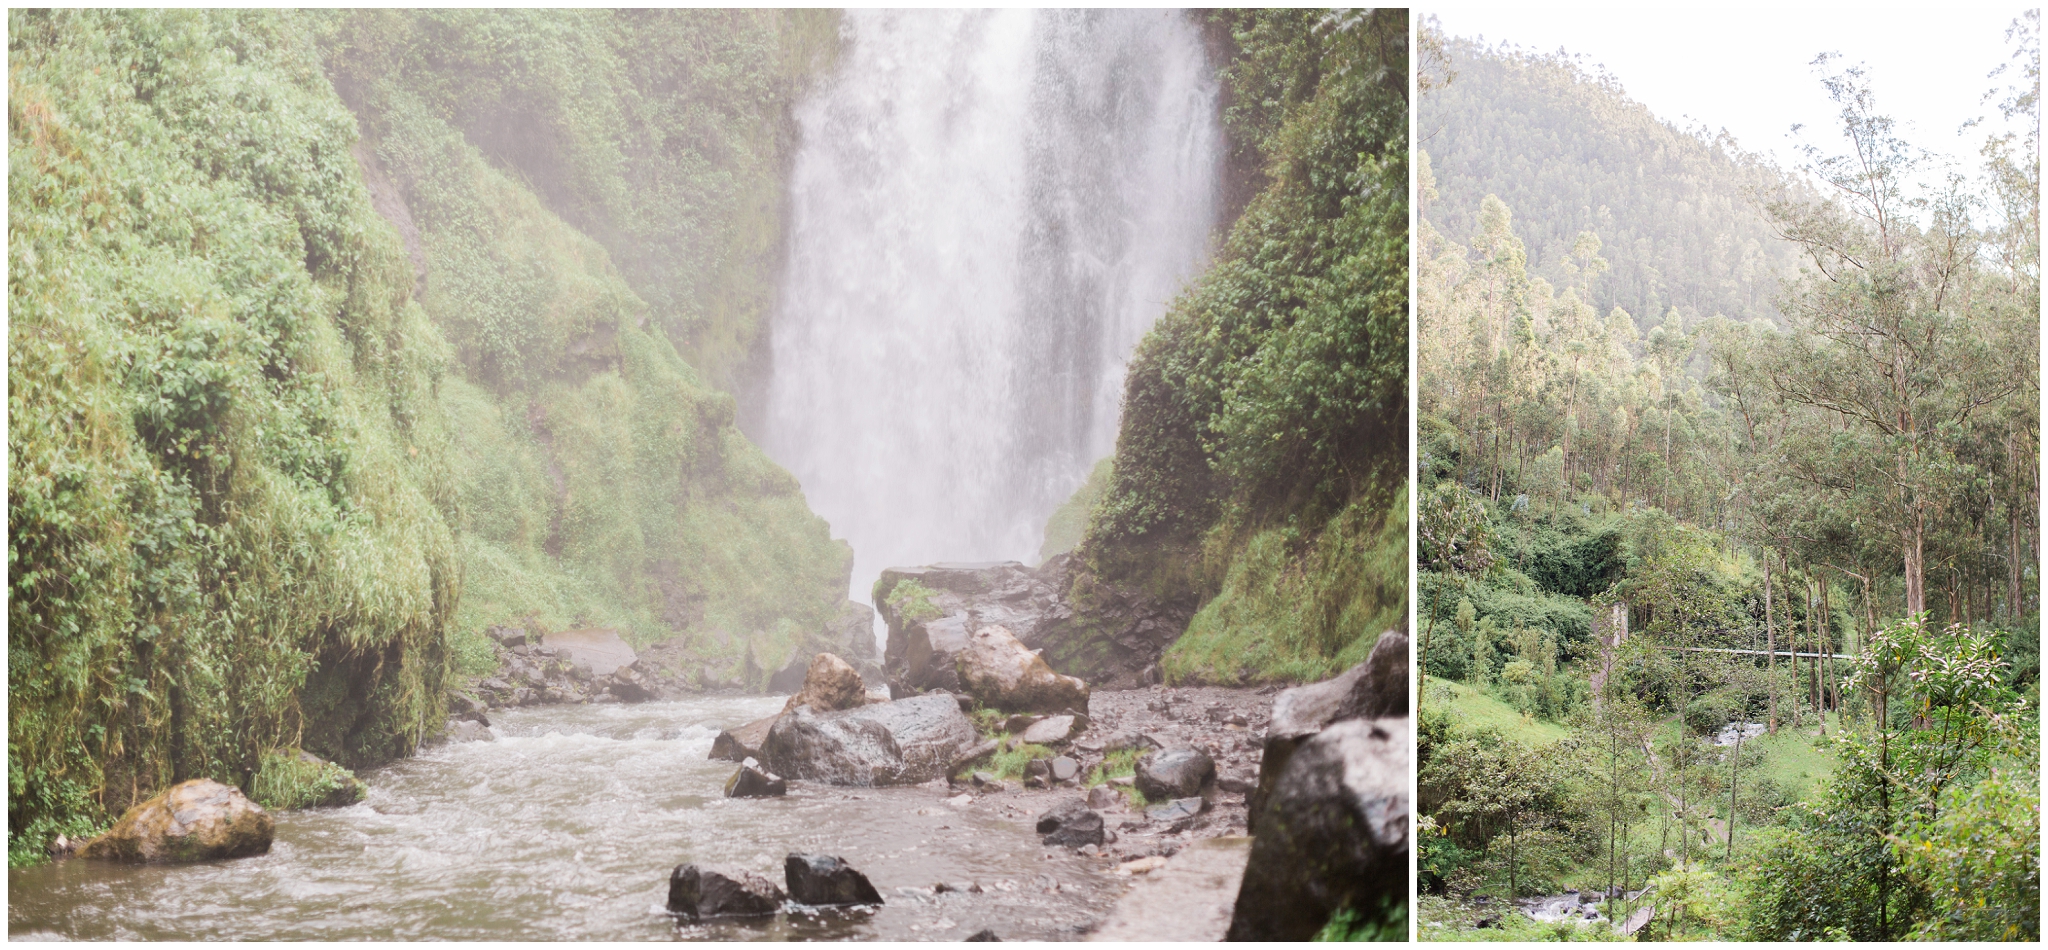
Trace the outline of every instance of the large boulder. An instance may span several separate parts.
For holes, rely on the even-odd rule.
[[[1062,710],[1087,710],[1090,692],[1088,684],[1077,678],[1056,673],[1035,653],[1026,647],[1002,625],[984,626],[969,636],[965,647],[956,657],[959,681],[963,687],[986,707],[1010,711],[1056,712]]]
[[[1087,572],[1071,555],[1062,554],[1033,569],[1016,562],[949,564],[885,569],[874,588],[874,602],[889,631],[883,664],[891,683],[902,690],[959,689],[954,658],[966,645],[968,635],[986,626],[1001,625],[1028,648],[1040,651],[1053,670],[1110,688],[1129,688],[1156,682],[1158,658],[1185,630],[1197,603],[1162,600],[1139,589],[1122,587]],[[897,596],[896,586],[913,580],[928,592],[915,597]]]
[[[1330,726],[1298,746],[1262,808],[1229,933],[1230,940],[1303,941],[1312,938],[1341,907],[1376,908],[1385,897],[1406,900],[1408,880],[1412,720],[1404,718],[1348,720]]]
[[[1332,679],[1282,691],[1275,699],[1272,715],[1264,737],[1258,786],[1247,799],[1247,828],[1255,834],[1263,805],[1298,746],[1334,722],[1363,718],[1402,717],[1409,716],[1409,637],[1403,632],[1390,629],[1382,634],[1366,660]]]
[[[1035,827],[1045,845],[1054,846],[1079,847],[1090,844],[1101,845],[1105,840],[1104,823],[1101,815],[1090,808],[1083,799],[1069,799],[1041,814],[1037,820]]]
[[[857,671],[841,658],[831,653],[818,653],[811,659],[806,678],[800,690],[789,699],[784,708],[785,712],[804,704],[817,712],[839,711],[866,703],[865,687]]]
[[[854,869],[838,856],[792,853],[786,857],[785,868],[786,882],[791,899],[798,903],[813,906],[883,903],[883,899],[865,875]]]
[[[708,759],[742,762],[749,758],[762,758],[761,750],[770,728],[782,715],[778,714],[762,718],[738,727],[722,730],[714,739]]]
[[[785,898],[782,889],[764,876],[752,872],[709,865],[681,864],[672,871],[666,909],[694,920],[724,917],[769,915],[779,911]]]
[[[236,788],[208,779],[195,779],[180,783],[129,810],[107,832],[83,845],[77,852],[77,857],[134,862],[169,863],[252,856],[269,852],[275,827],[271,816]]]
[[[944,776],[959,753],[977,742],[978,735],[952,695],[933,694],[832,712],[819,712],[801,705],[780,716],[769,728],[759,756],[771,771],[785,777],[852,786],[878,786],[916,784]]]
[[[1151,752],[1141,756],[1136,764],[1134,778],[1137,789],[1153,802],[1201,796],[1205,787],[1215,782],[1217,771],[1213,760],[1203,751],[1182,748]]]

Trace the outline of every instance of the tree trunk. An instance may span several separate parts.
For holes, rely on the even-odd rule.
[[[1766,602],[1767,659],[1768,731],[1774,736],[1778,729],[1777,690],[1775,676],[1775,632],[1773,602],[1772,573],[1769,564],[1768,551],[1763,560],[1766,584],[1765,588]]]

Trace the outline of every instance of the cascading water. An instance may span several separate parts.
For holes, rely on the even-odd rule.
[[[838,76],[797,111],[803,139],[792,174],[790,254],[775,323],[761,441],[801,482],[809,502],[856,551],[853,597],[862,600],[885,566],[952,560],[1035,559],[1046,518],[1114,447],[1125,365],[1137,342],[1207,258],[1219,164],[1216,89],[1195,25],[1180,12],[1130,11],[848,11]]]

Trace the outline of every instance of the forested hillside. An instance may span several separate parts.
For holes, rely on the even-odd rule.
[[[1628,97],[1615,78],[1561,53],[1540,54],[1503,43],[1489,48],[1460,36],[1445,43],[1457,79],[1433,93],[1427,114],[1418,117],[1419,150],[1427,151],[1439,188],[1419,209],[1441,232],[1462,237],[1483,230],[1483,197],[1499,197],[1521,219],[1529,273],[1560,287],[1592,284],[1590,304],[1602,314],[1622,306],[1646,333],[1678,307],[1685,327],[1716,314],[1737,318],[1775,314],[1776,275],[1797,267],[1796,249],[1778,236],[1754,199],[1755,192],[1779,185],[1782,175],[1741,150],[1740,144],[1704,129],[1679,128]],[[1578,249],[1581,233],[1598,233],[1607,270],[1593,280]]]
[[[1419,155],[1418,184],[1428,212],[1418,227],[1419,625],[1424,678],[1419,747],[1424,936],[1552,940],[1629,926],[1638,939],[2037,939],[2038,909],[2039,483],[2038,138],[1991,138],[1970,178],[1918,202],[1908,188],[1915,151],[1882,116],[1861,73],[1827,77],[1855,154],[1895,157],[1875,165],[1819,154],[1798,180],[1756,192],[1746,213],[1786,236],[1801,264],[1770,281],[1771,308],[1742,304],[1751,287],[1721,298],[1726,314],[1642,322],[1602,286],[1623,274],[1611,236],[1529,185],[1451,176]],[[1499,69],[1499,54],[1449,42],[1453,81],[1418,109],[1422,129],[1486,122],[1528,93],[1465,83]],[[1690,166],[1645,167],[1638,189],[1676,206],[1713,207],[1721,181]],[[1994,92],[2013,117],[2036,114],[2039,51],[2031,18],[2015,25],[2015,84]],[[1609,142],[1645,127],[1646,112],[1586,110],[1556,129],[1564,141]],[[1568,918],[1547,924],[1479,899],[1558,895],[1570,888]],[[1554,88],[1564,101],[1620,101],[1613,82],[1580,74]],[[1584,182],[1588,202],[1632,201],[1594,167]],[[1744,222],[1701,219],[1691,242],[1745,234]],[[1524,234],[1564,243],[1544,271]],[[1582,924],[1581,898],[1608,921]],[[1519,59],[1514,69],[1571,70]]]
[[[1406,305],[1407,55],[1405,11],[1346,14],[1293,10],[1213,13],[1208,27],[1225,50],[1226,128],[1238,166],[1253,166],[1257,191],[1232,227],[1215,265],[1170,308],[1140,346],[1128,374],[1116,455],[1079,552],[1089,571],[1075,586],[1081,603],[1095,577],[1201,609],[1161,664],[1172,681],[1226,682],[1318,678],[1363,659],[1380,631],[1401,625],[1406,607]]]
[[[835,43],[830,14],[751,12],[11,12],[10,17],[10,859],[35,855],[58,830],[77,836],[173,781],[201,775],[248,787],[269,755],[301,747],[356,767],[407,753],[443,718],[443,680],[488,663],[484,625],[614,626],[639,643],[674,636],[715,664],[771,664],[842,604],[850,554],[807,509],[796,484],[735,428],[733,395],[765,307],[780,225],[777,189],[790,138],[786,109]]]

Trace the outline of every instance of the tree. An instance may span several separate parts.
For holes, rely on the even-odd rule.
[[[1822,77],[1830,97],[1839,105],[1849,152],[1835,155],[1808,144],[1809,172],[1832,191],[1823,201],[1780,196],[1768,209],[1782,236],[1800,245],[1811,266],[1779,301],[1795,332],[1778,337],[1766,371],[1779,398],[1816,412],[1794,466],[1802,478],[1825,491],[1855,499],[1894,539],[1904,578],[1907,614],[1925,610],[1926,547],[1932,521],[1967,485],[1969,472],[1958,464],[1951,433],[2025,388],[2033,351],[2015,352],[2017,325],[1989,311],[1994,294],[1978,268],[1980,241],[1969,220],[1973,201],[1953,177],[1944,191],[1907,199],[1905,185],[1926,161],[1922,153],[1895,133],[1893,120],[1878,113],[1867,78],[1858,66]]]

